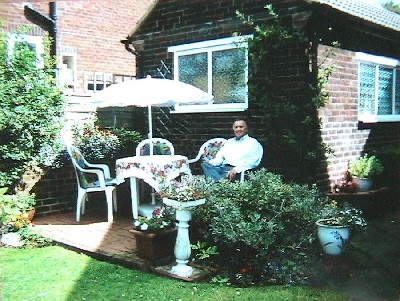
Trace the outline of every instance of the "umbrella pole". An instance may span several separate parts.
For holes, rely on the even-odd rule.
[[[148,119],[149,129],[148,138],[151,139],[152,137],[152,114],[151,105],[148,105]],[[155,192],[154,188],[152,188],[151,197],[151,203],[152,205],[156,205],[156,199]],[[149,151],[150,151],[150,155],[153,155],[153,144],[154,143],[150,142]]]
[[[151,105],[148,105],[148,125],[149,129],[148,138],[152,139],[152,114]],[[153,153],[151,149],[150,154],[151,156]]]

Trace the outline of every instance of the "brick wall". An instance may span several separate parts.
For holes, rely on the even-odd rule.
[[[265,1],[203,1],[195,0],[190,2],[172,1],[164,1],[159,3],[134,35],[134,40],[144,40],[143,50],[138,60],[140,76],[157,76],[157,67],[162,59],[173,72],[173,55],[166,50],[170,46],[227,37],[231,37],[235,32],[239,32],[243,35],[251,33],[251,28],[244,25],[236,16],[237,10],[247,15],[253,15],[255,19],[266,20],[268,17],[264,8]],[[249,117],[250,134],[258,138],[265,148],[265,157],[268,157],[268,146],[263,142],[263,137],[268,128],[263,121],[259,108],[249,95],[249,109],[245,111],[201,114],[169,114],[167,109],[160,114],[154,113],[153,118],[153,130],[155,135],[167,138],[175,144],[177,153],[193,157],[198,151],[199,146],[208,139],[215,137],[232,137],[231,127],[233,118],[241,114]],[[308,63],[304,49],[299,49],[297,44],[292,46],[278,55],[274,64],[277,71],[274,86],[274,96],[280,98],[296,98],[300,102],[306,101],[304,91],[307,87]],[[289,12],[301,13],[304,9],[298,6],[295,1],[271,1],[276,4],[285,19],[291,20]],[[194,166],[195,172],[200,172],[199,166]]]
[[[388,52],[396,43],[390,40],[390,34],[380,30],[380,35],[371,37],[369,24],[357,24],[357,32],[353,22],[360,22],[331,11],[326,6],[309,6],[305,1],[286,1],[271,1],[285,22],[302,27],[317,44],[324,40],[325,45],[338,39],[343,48],[335,58],[337,67],[329,81],[330,101],[318,114],[322,119],[321,140],[329,145],[334,150],[334,155],[329,155],[326,160],[321,161],[315,176],[319,186],[325,190],[345,172],[348,161],[357,157],[363,151],[388,145],[399,145],[400,141],[398,124],[380,124],[370,125],[360,124],[357,119],[357,64],[354,60],[354,50],[390,56],[397,52]],[[160,2],[142,25],[133,35],[135,40],[144,40],[143,48],[138,63],[140,75],[157,75],[156,70],[161,59],[173,70],[172,54],[167,52],[167,47],[182,44],[231,36],[235,32],[246,34],[251,31],[234,15],[236,10],[260,20],[265,19],[264,1],[196,1],[184,2],[171,0]],[[249,110],[245,112],[194,114],[168,114],[168,110],[154,115],[154,131],[155,135],[167,138],[176,145],[176,152],[191,157],[195,155],[200,145],[207,139],[218,136],[231,137],[230,125],[233,117],[242,114],[251,116],[250,133],[259,138],[268,129],[262,121],[258,108],[250,98]],[[306,55],[308,50],[294,47],[276,56],[277,77],[274,83],[274,96],[301,101],[311,101],[310,95],[307,91],[308,86],[313,80],[308,70],[309,59]],[[320,60],[325,46],[320,44],[318,51]],[[287,163],[295,162],[295,158],[287,157]],[[373,38],[375,43],[365,42]],[[264,146],[268,157],[268,145]],[[296,172],[296,167],[293,163],[291,168]]]
[[[103,1],[79,0],[75,1],[65,0],[57,0],[57,50],[60,55],[65,48],[76,53],[76,65],[78,81],[77,91],[83,90],[83,76],[86,71],[128,75],[134,76],[136,72],[135,56],[126,50],[120,40],[125,39],[129,32],[134,29],[139,20],[145,13],[154,0],[127,0]],[[30,3],[34,9],[39,11],[45,15],[49,16],[49,2],[45,1],[7,1],[0,6],[0,19],[4,21],[3,27],[6,31],[15,32],[23,25],[33,25],[24,17],[24,5]],[[41,35],[44,31],[35,25],[31,34]]]
[[[374,150],[383,149],[388,146],[400,146],[400,127],[399,123],[387,123],[363,124],[358,121],[358,67],[354,51],[334,49],[336,55],[325,62],[325,66],[334,63],[335,70],[329,79],[328,89],[330,94],[329,102],[319,111],[319,115],[322,121],[322,140],[330,146],[335,153],[327,156],[328,169],[327,169],[331,183],[342,177],[347,169],[348,162],[358,158],[362,153]],[[320,45],[318,52],[321,59],[325,56],[328,46]]]

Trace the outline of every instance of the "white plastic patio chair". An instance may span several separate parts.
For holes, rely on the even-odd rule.
[[[117,212],[117,201],[116,188],[118,184],[116,183],[115,179],[111,178],[109,168],[106,164],[92,164],[86,161],[78,148],[74,146],[67,146],[67,149],[74,167],[76,174],[78,189],[77,199],[76,220],[79,223],[81,215],[85,213],[85,203],[88,199],[88,193],[95,192],[104,191],[106,196],[107,208],[107,220],[109,223],[113,222],[113,211]]]
[[[136,156],[153,155],[174,155],[175,153],[174,147],[172,143],[168,140],[163,138],[149,138],[140,142],[136,148]]]
[[[142,141],[137,145],[136,150],[136,156],[157,155],[175,155],[175,150],[173,144],[169,140],[162,138],[147,138]],[[137,204],[138,208],[138,213],[143,216],[151,216],[153,210],[161,206],[157,205],[155,193],[154,189],[152,187],[151,198],[151,204],[143,204],[141,205]],[[143,181],[142,183],[142,196],[143,194]],[[134,208],[131,209],[135,210]]]
[[[226,143],[227,139],[218,137],[219,138],[213,138],[208,140],[202,144],[196,157],[187,161],[190,163],[194,163],[199,161],[200,160],[205,160],[207,161],[214,158],[218,152],[223,146]],[[244,171],[240,173],[240,182],[243,182],[245,178],[245,172],[247,171]]]

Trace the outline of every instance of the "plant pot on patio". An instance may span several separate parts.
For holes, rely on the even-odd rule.
[[[161,259],[174,256],[174,250],[176,239],[177,233],[177,229],[171,229],[155,233],[146,233],[148,232],[132,229],[128,231],[130,231],[134,236],[136,240],[136,244],[137,254],[140,258],[149,260],[150,261],[160,260]]]
[[[353,177],[353,181],[358,187],[360,192],[364,192],[369,191],[372,189],[373,185],[373,180],[369,178],[363,178]]]
[[[33,220],[34,216],[35,216],[36,210],[33,206],[32,208],[30,208],[27,212],[27,218],[31,221]]]
[[[317,232],[320,244],[323,249],[324,253],[330,255],[338,255],[343,254],[344,248],[348,241],[350,236],[350,227],[341,225],[332,225],[328,223],[331,219],[321,219],[316,222],[317,228]]]

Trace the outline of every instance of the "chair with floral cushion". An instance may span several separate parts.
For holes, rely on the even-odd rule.
[[[203,143],[199,150],[199,151],[196,157],[187,161],[190,163],[194,163],[200,160],[207,161],[214,158],[218,152],[223,146],[226,143],[227,139],[223,138],[212,138]],[[244,171],[240,173],[240,182],[243,182],[245,178],[245,172],[247,171]]]
[[[68,146],[67,149],[76,173],[78,187],[76,221],[80,223],[80,216],[85,213],[85,203],[88,199],[87,193],[94,192],[104,191],[106,196],[108,216],[108,222],[113,222],[113,211],[117,211],[117,205],[116,188],[118,184],[116,180],[110,177],[110,172],[109,167],[105,164],[92,164],[86,161],[78,148],[74,146]]]
[[[188,163],[193,163],[199,161],[200,159],[203,160],[207,161],[214,158],[218,152],[220,150],[227,140],[224,138],[213,138],[203,143],[199,150],[198,154],[197,155],[194,159],[190,159],[189,158]]]
[[[140,142],[136,148],[136,156],[161,155],[174,155],[175,153],[174,146],[169,140],[161,138],[148,138]],[[160,205],[157,205],[155,192],[153,188],[151,191],[151,204],[146,204],[138,205],[138,211],[140,215],[145,216],[150,216],[155,209],[160,207]],[[141,198],[144,198],[144,191],[145,189],[143,181],[140,181]]]

